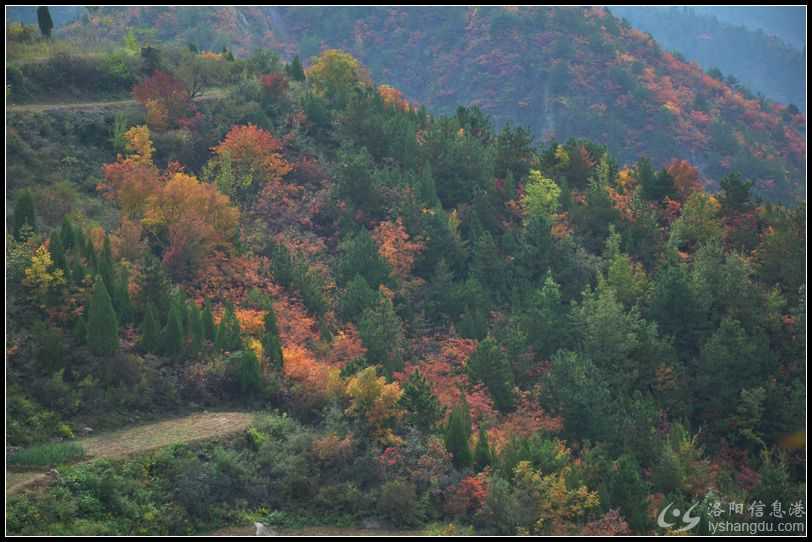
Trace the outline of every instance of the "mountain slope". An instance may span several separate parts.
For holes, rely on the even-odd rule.
[[[736,80],[754,92],[764,94],[769,98],[786,104],[793,103],[805,111],[805,55],[800,47],[789,45],[778,37],[757,30],[722,22],[712,15],[704,14],[688,8],[612,7],[611,12],[624,18],[641,30],[651,33],[663,47],[678,52],[689,60],[697,62],[705,69],[719,68],[737,87]]]
[[[607,145],[620,160],[630,161],[644,153],[660,166],[675,158],[687,159],[699,166],[705,177],[717,179],[736,169],[755,181],[756,192],[773,200],[792,201],[804,195],[805,117],[792,108],[748,98],[736,89],[662,50],[651,37],[627,25],[602,8],[315,8],[311,7],[253,8],[210,8],[192,11],[186,8],[107,8],[86,22],[67,26],[67,34],[93,33],[119,39],[127,29],[150,27],[144,34],[196,44],[198,48],[216,49],[226,46],[243,55],[258,47],[267,47],[306,59],[326,48],[346,49],[364,63],[375,79],[401,88],[408,97],[438,113],[452,112],[458,104],[477,105],[499,124],[511,122],[529,126],[538,140],[584,137]]]

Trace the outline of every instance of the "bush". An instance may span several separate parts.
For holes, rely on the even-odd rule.
[[[390,521],[397,527],[413,527],[419,525],[425,517],[425,513],[418,498],[415,485],[411,482],[399,480],[387,481],[381,488],[377,506],[379,513]]]
[[[10,465],[21,466],[43,467],[64,464],[82,459],[85,455],[84,449],[78,444],[74,442],[59,442],[57,443],[48,443],[35,446],[22,450],[9,457],[8,462]]]

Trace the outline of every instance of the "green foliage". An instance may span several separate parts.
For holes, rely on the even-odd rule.
[[[243,344],[242,341],[239,321],[235,315],[233,305],[227,303],[225,307],[224,313],[216,332],[215,345],[218,350],[234,352],[242,349]]]
[[[240,391],[244,396],[251,397],[256,395],[262,388],[263,382],[259,363],[252,349],[247,349],[231,356],[228,362],[238,364],[237,374]]]
[[[405,421],[424,432],[430,432],[443,417],[445,409],[434,394],[429,383],[417,368],[403,385],[403,393],[400,400],[400,404],[406,412]]]
[[[453,408],[449,416],[445,430],[445,442],[446,448],[451,455],[453,459],[454,466],[461,469],[471,466],[473,458],[469,443],[469,439],[471,434],[471,419],[467,403],[464,400]]]
[[[42,35],[47,38],[51,38],[51,32],[54,25],[50,13],[48,6],[39,6],[37,9],[37,19],[39,28]]]
[[[396,371],[402,370],[403,364],[404,333],[402,323],[389,299],[382,297],[378,304],[365,310],[358,325],[359,335],[367,351],[367,358],[371,364],[381,364],[385,372],[389,377]]]
[[[561,191],[557,184],[551,179],[545,177],[537,170],[531,170],[525,188],[525,194],[522,199],[528,221],[533,217],[542,216],[549,220],[558,209],[560,204],[559,201]]]
[[[509,361],[495,340],[490,336],[481,342],[467,364],[467,368],[472,380],[482,382],[487,388],[494,401],[494,405],[500,410],[505,411],[511,410],[514,402],[513,397],[514,378]]]
[[[649,160],[645,158],[638,162],[637,167],[637,175],[641,190],[641,195],[647,200],[656,202],[660,202],[667,196],[673,196],[675,192],[674,180],[668,172],[664,169],[658,172],[655,172]]]
[[[207,341],[215,342],[217,330],[215,324],[210,302],[207,300],[204,305],[204,308],[201,316],[201,320],[203,329],[203,336]]]
[[[36,224],[33,195],[29,190],[23,190],[18,193],[15,199],[14,213],[13,217],[13,234],[15,239],[22,240],[22,235],[26,226],[32,231],[36,231]]]
[[[369,284],[362,275],[356,274],[347,286],[346,291],[339,299],[338,313],[339,317],[346,321],[357,321],[361,316],[365,310],[377,304],[379,300],[379,294],[371,288]]]
[[[146,306],[144,319],[142,326],[142,333],[141,346],[143,350],[149,353],[157,353],[161,348],[161,327],[157,315],[157,311],[153,303],[148,302]]]
[[[263,354],[269,362],[270,366],[281,370],[283,362],[282,345],[276,322],[276,317],[272,306],[269,307],[264,320],[264,331],[261,339]]]
[[[176,358],[183,354],[185,345],[185,330],[182,304],[178,298],[174,297],[171,303],[165,326],[162,332],[162,345],[161,352],[168,357]]]
[[[111,356],[119,347],[118,329],[118,318],[101,275],[96,275],[88,311],[87,330],[87,342],[92,353],[98,356]]]
[[[493,453],[488,442],[487,433],[483,425],[480,425],[478,438],[473,455],[473,463],[475,470],[480,472],[493,463]]]
[[[53,443],[42,444],[21,450],[11,455],[7,460],[10,465],[30,467],[50,467],[64,464],[76,461],[82,459],[85,455],[85,451],[79,444],[72,442],[57,442]]]
[[[296,81],[303,82],[305,79],[305,75],[304,70],[302,66],[301,61],[298,55],[296,55],[289,65],[287,65],[285,69],[290,78]]]

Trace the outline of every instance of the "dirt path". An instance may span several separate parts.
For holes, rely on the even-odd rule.
[[[139,103],[132,99],[124,100],[81,102],[45,103],[10,105],[5,106],[8,112],[25,113],[39,113],[49,111],[95,111],[101,109],[119,109],[140,106]],[[224,98],[227,94],[227,89],[211,89],[193,99],[196,101],[203,101]]]
[[[88,462],[104,458],[113,459],[157,449],[174,444],[180,444],[220,437],[244,431],[254,419],[254,414],[246,412],[213,412],[196,414],[132,427],[117,431],[79,439],[75,441],[83,447],[87,456],[82,462]],[[6,471],[6,495],[14,494],[24,489],[47,485],[53,477],[51,473],[39,471],[11,472]]]

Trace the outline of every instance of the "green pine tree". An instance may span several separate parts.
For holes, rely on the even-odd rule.
[[[484,383],[493,399],[495,406],[502,411],[510,410],[513,406],[513,395],[514,379],[510,363],[493,337],[489,336],[481,342],[468,363],[468,371],[473,380]]]
[[[94,354],[100,356],[113,354],[118,348],[119,343],[118,332],[118,319],[108,292],[103,280],[100,275],[96,275],[93,292],[88,311],[88,317],[86,334],[89,347]]]
[[[172,357],[178,357],[183,353],[185,336],[183,323],[182,308],[175,298],[171,303],[166,325],[163,332],[163,354]]]
[[[114,305],[120,320],[123,323],[132,321],[134,310],[129,293],[129,272],[126,267],[121,267],[119,271],[113,297]]]
[[[445,437],[446,448],[452,456],[453,463],[456,468],[461,469],[471,466],[473,459],[469,443],[469,439],[471,434],[471,421],[467,403],[463,397],[463,401],[453,409],[449,417],[446,428]]]
[[[109,236],[105,236],[102,249],[97,260],[97,273],[102,277],[109,292],[114,292],[116,287],[115,282],[114,264]]]
[[[492,464],[493,460],[493,455],[490,447],[488,441],[487,433],[483,425],[480,425],[479,432],[479,437],[474,452],[474,456],[473,460],[475,468],[479,473],[486,467]]]
[[[74,228],[70,220],[66,214],[63,220],[60,231],[60,235],[63,247],[67,252],[73,248],[75,239]]]
[[[269,362],[271,367],[281,369],[283,362],[282,346],[277,326],[275,314],[272,307],[270,307],[265,317],[264,324],[264,332],[261,340],[263,348],[263,352]]]
[[[214,342],[216,338],[216,328],[211,308],[210,302],[207,300],[204,305],[204,308],[201,317],[203,332],[203,339]]]
[[[147,353],[157,353],[160,349],[161,338],[160,325],[155,306],[150,302],[148,302],[145,311],[145,315],[142,327],[142,335],[141,346]]]
[[[48,6],[39,6],[37,9],[37,15],[38,25],[42,35],[47,38],[51,38],[51,33],[54,25],[52,20]]]
[[[403,393],[400,400],[400,404],[406,412],[405,419],[407,423],[416,427],[425,432],[431,431],[442,418],[446,410],[433,393],[430,385],[418,368],[409,377],[403,387]]]
[[[202,347],[204,331],[203,326],[203,322],[201,316],[201,312],[195,303],[190,303],[189,307],[187,312],[189,316],[190,354],[194,355],[200,352]]]
[[[287,73],[291,79],[301,82],[305,80],[305,75],[300,58],[297,54],[290,64],[286,68]]]

